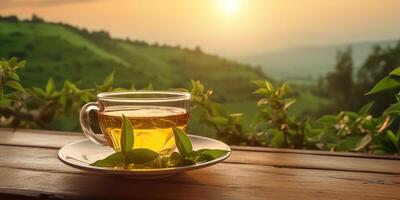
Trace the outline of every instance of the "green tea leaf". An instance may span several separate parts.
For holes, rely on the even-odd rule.
[[[397,149],[399,149],[399,145],[398,136],[397,138],[391,130],[390,130],[386,131],[386,133],[387,139],[388,137],[390,141],[394,144]]]
[[[208,119],[215,124],[218,125],[227,125],[228,123],[228,119],[224,117],[218,116],[214,116],[216,117],[212,117],[211,119]]]
[[[158,153],[155,152],[149,149],[141,148],[136,149],[130,150],[125,153],[125,158],[126,164],[143,164],[151,161],[155,159],[159,156]]]
[[[372,102],[370,102],[362,107],[359,111],[359,113],[358,111],[359,115],[364,115],[368,114],[368,113],[373,106],[374,104],[373,100]]]
[[[18,68],[22,68],[20,69],[24,68],[27,62],[26,60],[23,60],[18,63]]]
[[[399,115],[400,113],[400,102],[398,103],[392,104],[391,106],[384,111],[383,115]]]
[[[359,151],[363,149],[369,145],[371,143],[372,139],[372,138],[371,134],[368,134],[364,136],[357,145],[357,147],[353,150],[358,151]]]
[[[124,156],[122,152],[116,152],[105,158],[101,160],[99,160],[89,165],[92,165],[90,166],[103,167],[119,167],[117,166],[124,167],[125,165],[125,160]]]
[[[253,94],[267,95],[271,93],[270,92],[268,89],[264,88],[260,88],[253,92]]]
[[[230,151],[218,149],[201,149],[197,151],[199,154],[211,156],[212,159],[215,159],[222,156],[223,155],[227,154]]]
[[[400,76],[400,67],[398,67],[390,73],[390,75],[395,76]]]
[[[186,133],[182,130],[178,128],[173,128],[175,142],[178,149],[181,154],[185,156],[189,155],[193,150],[192,144],[189,138]]]
[[[384,91],[400,87],[400,77],[394,76],[387,76],[378,82],[367,94],[368,95]]]
[[[32,89],[34,93],[35,94],[40,97],[45,97],[46,94],[44,90],[40,88],[36,87],[32,87]]]
[[[20,78],[18,74],[14,72],[13,72],[10,74],[10,78],[17,81],[20,81]]]
[[[6,98],[0,98],[0,107],[2,107],[6,108],[10,106],[11,104],[11,100]]]
[[[8,61],[8,62],[12,68],[16,67],[18,64],[18,58],[16,57],[11,57]]]
[[[184,159],[180,166],[186,166],[195,165],[196,163],[196,162],[190,159]]]
[[[105,79],[102,86],[107,87],[111,86],[114,80],[114,71],[110,73]]]
[[[133,126],[129,120],[123,115],[122,114],[123,119],[122,122],[120,143],[121,145],[121,150],[124,154],[125,153],[133,148],[134,140]]]
[[[16,90],[21,92],[25,92],[25,89],[23,87],[19,82],[11,80],[12,81],[7,81],[5,85]]]
[[[46,94],[49,95],[55,90],[55,84],[53,79],[51,78],[50,77],[46,86]]]
[[[284,133],[278,130],[273,131],[274,133],[274,135],[271,142],[271,146],[274,147],[283,147],[285,142],[284,137]]]
[[[282,109],[287,109],[293,104],[296,102],[296,99],[288,98],[290,99],[285,99],[284,102],[284,108]]]

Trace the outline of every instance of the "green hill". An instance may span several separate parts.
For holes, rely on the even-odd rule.
[[[154,44],[150,45],[145,42],[111,38],[107,32],[101,31],[88,32],[84,29],[79,29],[66,24],[45,22],[40,20],[34,21],[20,21],[16,19],[2,17],[0,21],[0,57],[8,57],[15,56],[28,60],[28,67],[20,71],[23,82],[26,86],[44,86],[49,77],[53,77],[59,86],[67,79],[77,82],[83,87],[92,87],[94,82],[99,82],[111,72],[115,70],[116,86],[130,87],[134,83],[138,89],[152,83],[156,89],[162,89],[188,87],[191,79],[201,80],[206,86],[215,89],[216,100],[227,101],[237,101],[251,98],[249,94],[254,88],[250,82],[250,80],[267,78],[260,70],[252,67],[202,52],[200,48],[191,49]]]

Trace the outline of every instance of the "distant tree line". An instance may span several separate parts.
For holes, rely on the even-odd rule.
[[[320,95],[325,96],[333,100],[330,106],[321,111],[323,113],[335,113],[341,110],[356,110],[371,101],[375,102],[374,106],[370,113],[375,114],[375,115],[383,112],[387,106],[395,102],[394,94],[397,94],[398,90],[393,90],[368,96],[364,96],[377,82],[383,78],[390,72],[400,65],[400,40],[396,45],[387,47],[375,46],[369,55],[358,70],[355,70],[352,54],[352,47],[337,51],[335,70],[329,73],[325,76],[319,79],[317,93]]]
[[[60,22],[47,22],[42,18],[35,14],[33,14],[31,18],[23,20],[14,15],[4,16],[0,15],[0,21],[17,22],[45,23],[60,25],[65,27],[84,36],[89,39],[94,40],[114,39],[123,41],[132,44],[142,46],[154,47],[163,48],[177,49],[194,52],[199,53],[203,53],[201,47],[197,45],[192,49],[185,47],[181,47],[181,45],[174,45],[176,46],[165,44],[159,44],[157,41],[151,44],[143,40],[137,39],[133,40],[129,38],[124,39],[120,39],[112,38],[109,32],[104,30],[96,30],[90,31],[85,28],[81,28],[64,23]]]

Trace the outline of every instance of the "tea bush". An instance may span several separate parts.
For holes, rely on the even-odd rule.
[[[290,148],[313,149],[336,151],[351,151],[378,154],[400,154],[400,132],[393,122],[400,116],[400,94],[395,95],[398,103],[389,106],[387,110],[377,117],[370,115],[369,111],[374,103],[369,103],[357,112],[345,111],[340,112],[336,115],[326,115],[316,120],[312,120],[306,117],[302,118],[288,114],[288,109],[296,100],[288,97],[287,93],[289,89],[287,85],[274,86],[269,81],[252,81],[259,88],[252,93],[260,97],[257,103],[259,110],[247,131],[243,127],[241,113],[230,113],[220,104],[211,100],[214,91],[205,88],[201,81],[192,81],[192,87],[189,91],[192,95],[192,109],[199,109],[201,113],[200,122],[214,128],[217,133],[217,138],[231,144]],[[0,63],[0,127],[44,128],[57,116],[77,115],[83,104],[90,101],[95,101],[97,93],[111,91],[128,90],[124,88],[113,88],[114,74],[110,74],[101,84],[95,84],[93,88],[84,89],[69,81],[65,81],[61,89],[56,89],[53,79],[49,79],[47,85],[43,88],[26,88],[21,85],[18,70],[23,69],[26,63],[14,57],[8,60],[3,59]],[[387,90],[392,90],[400,88],[400,66],[378,83],[368,94],[376,93]],[[152,85],[142,89],[152,89]],[[129,90],[135,90],[134,84]]]

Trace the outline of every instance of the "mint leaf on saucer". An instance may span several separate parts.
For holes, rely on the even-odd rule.
[[[120,141],[121,146],[121,150],[124,154],[125,153],[133,148],[134,140],[133,126],[129,120],[123,115],[121,134]]]
[[[139,149],[134,149],[126,152],[125,155],[125,160],[126,164],[143,164],[154,160],[155,159],[159,156],[159,154],[149,149],[141,148],[137,148]]]
[[[184,156],[186,156],[190,154],[193,150],[192,144],[189,138],[186,133],[182,130],[178,128],[173,128],[175,142],[179,152],[180,153]]]
[[[116,152],[101,160],[99,160],[89,165],[92,165],[90,166],[103,167],[118,167],[116,166],[124,167],[125,165],[125,158],[122,152]]]
[[[209,156],[212,159],[210,160],[215,159],[222,156],[223,155],[224,155],[230,151],[218,149],[201,149],[197,151],[198,154],[203,155]]]

